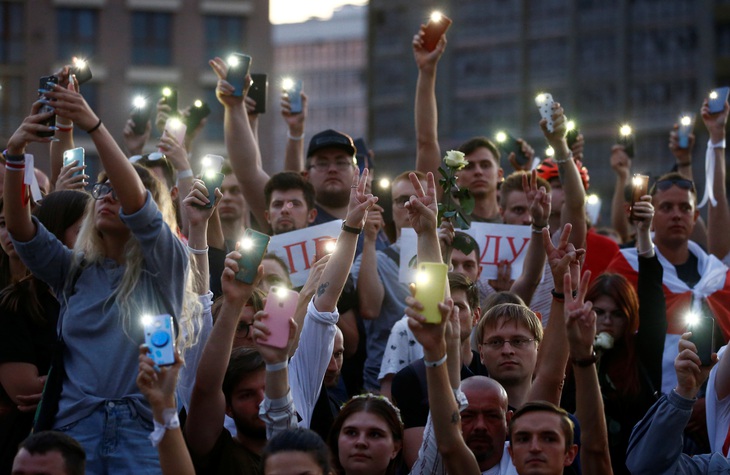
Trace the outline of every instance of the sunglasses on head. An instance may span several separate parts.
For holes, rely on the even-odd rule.
[[[139,155],[135,155],[129,158],[130,163],[135,163],[141,160],[154,161],[159,160],[166,159],[165,153],[155,152],[149,154]]]
[[[674,186],[678,187],[685,190],[690,190],[694,191],[694,183],[690,180],[682,178],[668,178],[670,179],[665,179],[655,182],[654,186],[657,190],[661,191],[665,191]]]

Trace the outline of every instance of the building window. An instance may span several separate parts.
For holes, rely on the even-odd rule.
[[[133,12],[132,17],[132,61],[134,65],[145,65],[166,66],[172,64],[172,48],[173,40],[172,15],[168,13],[152,12]]]
[[[96,52],[96,41],[98,37],[98,11],[94,9],[59,8],[56,15],[57,21],[57,41],[56,39],[58,59],[67,63],[75,56],[82,58],[92,58]]]
[[[8,76],[0,76],[0,136],[10,137],[26,116],[27,112],[27,105],[26,88],[22,77]]]
[[[23,37],[24,33],[24,2],[0,2],[0,63],[22,63],[24,59]]]
[[[244,34],[245,26],[243,17],[237,17],[217,15],[207,15],[204,20],[205,26],[205,48],[206,60],[211,59],[217,56],[225,58],[232,52],[244,52],[245,47]]]

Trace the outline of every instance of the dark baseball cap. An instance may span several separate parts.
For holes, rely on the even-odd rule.
[[[337,148],[346,151],[349,155],[354,156],[356,151],[352,138],[348,135],[332,129],[329,129],[318,133],[313,136],[310,141],[307,153],[307,157],[310,157],[319,150],[326,148]]]

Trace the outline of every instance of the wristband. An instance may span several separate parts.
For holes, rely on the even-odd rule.
[[[13,155],[7,154],[7,150],[3,152],[3,156],[6,162],[9,163],[20,164],[24,164],[25,162],[25,154],[15,155]]]
[[[724,139],[717,143],[712,143],[712,141],[710,140],[708,140],[708,148],[726,148],[726,140]]]
[[[186,169],[188,170],[183,170],[178,172],[177,175],[177,179],[178,181],[183,179],[190,178],[194,176],[193,171],[190,169]]]
[[[654,253],[655,249],[654,245],[652,243],[652,246],[648,249],[644,251],[639,251],[637,247],[637,255],[643,257],[650,256]]]
[[[65,126],[58,124],[57,123],[56,128],[57,130],[63,132],[71,132],[73,129],[73,125],[67,126]]]
[[[347,225],[345,220],[343,220],[341,228],[341,230],[350,233],[358,235],[363,231],[363,227],[359,228],[353,227]]]
[[[552,288],[551,293],[553,297],[554,298],[558,300],[564,300],[566,294],[559,292]],[[573,290],[572,293],[574,299],[577,295],[577,290]]]
[[[426,367],[429,367],[434,368],[440,366],[446,362],[447,360],[447,354],[445,353],[443,357],[440,359],[436,361],[427,361],[424,357],[423,361]]]
[[[531,227],[532,233],[537,234],[542,234],[542,230],[545,229],[550,229],[549,224],[547,224],[544,226],[540,227],[533,224]]]
[[[6,162],[5,167],[6,170],[17,171],[22,171],[25,169],[25,165],[23,162],[19,163],[13,162]]]
[[[595,351],[593,351],[591,356],[587,358],[583,359],[579,359],[573,358],[571,356],[571,361],[573,365],[580,367],[588,367],[596,363],[597,361],[597,357]]]
[[[169,429],[176,429],[180,428],[180,424],[177,409],[175,408],[166,408],[162,413],[164,425],[160,423],[155,419],[153,419],[154,426],[154,430],[149,436],[153,446],[157,447],[163,438],[165,433]]]
[[[91,134],[97,130],[102,124],[102,120],[100,119],[99,119],[96,125],[86,131],[87,134]]]
[[[287,138],[294,141],[299,141],[303,140],[304,136],[305,136],[304,132],[299,136],[292,136],[288,130],[287,133]]]
[[[207,247],[203,249],[197,249],[190,247],[192,246],[187,245],[187,247],[190,253],[197,255],[203,255],[209,252],[209,246],[205,246]]]
[[[570,150],[566,158],[562,160],[558,160],[557,158],[553,157],[553,161],[557,164],[564,164],[570,161],[572,161],[573,157],[573,154]]]
[[[270,364],[267,363],[265,367],[266,371],[271,372],[279,371],[288,367],[288,358],[283,361],[278,363]]]

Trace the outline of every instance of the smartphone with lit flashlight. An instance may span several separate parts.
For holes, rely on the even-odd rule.
[[[215,193],[215,189],[220,187],[224,178],[224,174],[221,172],[224,159],[222,156],[209,154],[202,158],[201,177],[207,189],[209,201],[203,208],[209,208],[213,207],[216,198]]]
[[[178,92],[176,88],[170,87],[164,87],[162,90],[162,99],[163,103],[169,106],[171,110],[170,116],[177,116],[179,112],[178,111]]]
[[[70,69],[71,74],[73,74],[76,78],[78,85],[82,85],[92,79],[92,73],[89,65],[87,61],[79,58],[73,58],[73,65]]]
[[[240,53],[233,53],[227,58],[228,70],[226,79],[234,88],[233,97],[242,97],[246,86],[245,81],[247,74],[248,76],[252,58],[251,56]]]
[[[632,128],[626,124],[619,127],[619,135],[617,141],[618,144],[624,146],[625,152],[630,158],[634,158],[634,136]]]
[[[266,104],[268,89],[268,79],[266,74],[261,74],[257,73],[255,74],[251,74],[252,83],[248,92],[248,96],[255,101],[256,105],[253,112],[257,114],[262,114],[266,112]]]
[[[641,197],[648,194],[648,188],[649,176],[640,174],[635,174],[632,179],[632,201],[630,207],[630,220],[632,221],[636,218],[634,212],[634,204],[640,201]]]
[[[175,361],[174,325],[172,316],[165,314],[160,315],[147,315],[142,317],[145,339],[145,343],[148,348],[148,354],[158,366],[166,366],[173,365]]]
[[[553,132],[553,122],[552,117],[554,100],[551,94],[547,93],[539,93],[535,98],[535,102],[539,110],[542,119],[545,119],[547,122],[547,129],[549,132]]]
[[[185,124],[180,118],[176,117],[169,117],[165,124],[164,132],[171,136],[175,138],[180,145],[184,145],[184,141],[187,128]],[[163,149],[159,151],[164,153]]]
[[[691,321],[688,325],[688,331],[692,332],[690,339],[695,345],[697,349],[697,353],[701,361],[702,366],[711,366],[712,362],[712,355],[714,348],[714,319],[706,316],[699,316]]]
[[[505,157],[509,157],[510,153],[515,153],[515,161],[521,166],[528,164],[528,158],[524,153],[519,143],[515,137],[506,132],[498,132],[496,137],[498,146],[503,152]]]
[[[440,39],[446,32],[452,24],[452,20],[446,16],[439,12],[432,13],[424,31],[423,44],[424,49],[430,52],[434,51]]]
[[[188,130],[194,131],[200,124],[202,120],[209,116],[211,112],[211,110],[207,103],[199,99],[194,101],[189,110],[188,116],[186,117],[185,122]]]
[[[574,127],[574,128],[568,130],[566,134],[566,140],[568,147],[572,149],[573,145],[577,142],[578,137],[580,134],[580,132],[578,128]]]
[[[711,91],[708,97],[708,102],[709,112],[712,114],[721,113],[724,109],[724,105],[728,99],[728,96],[730,92],[730,87],[720,87]]]
[[[266,303],[264,307],[264,311],[268,316],[264,321],[271,333],[267,338],[258,340],[259,343],[269,346],[279,348],[283,348],[287,346],[289,338],[290,328],[290,320],[294,315],[297,306],[299,295],[296,291],[284,287],[272,286],[266,298]]]
[[[45,96],[45,92],[51,91],[53,86],[58,84],[59,81],[57,77],[50,75],[52,76],[44,76],[39,79],[39,88],[38,86],[39,97],[50,101],[50,99]],[[56,120],[56,116],[55,114],[40,124],[49,127],[55,126]],[[42,131],[36,132],[36,135],[40,137],[51,137],[55,135],[55,131]],[[41,108],[39,112],[42,113],[54,112],[54,108],[49,104],[44,104]]]
[[[679,115],[678,121],[678,129],[677,133],[678,137],[678,144],[679,148],[685,149],[689,148],[689,139],[693,129],[695,121],[695,114],[687,112]]]
[[[315,241],[315,262],[328,255],[334,252],[337,241],[337,239],[333,238],[317,238]]]
[[[248,228],[244,232],[243,236],[239,243],[238,252],[242,255],[238,262],[239,271],[236,274],[235,278],[243,283],[252,284],[256,277],[259,267],[268,247],[270,237],[267,235]]]
[[[79,162],[74,166],[81,167],[85,165],[85,151],[83,147],[78,147],[68,150],[64,151],[63,156],[63,166],[67,166],[75,162]],[[72,174],[72,176],[76,176],[81,175],[82,171],[77,171]]]
[[[136,135],[143,135],[146,131],[149,120],[152,112],[151,105],[143,96],[137,96],[133,101],[133,110],[131,114],[131,119],[133,122],[133,133]]]
[[[441,314],[438,308],[438,304],[444,301],[445,293],[448,282],[447,277],[448,267],[445,263],[425,262],[418,265],[416,277],[416,288],[415,297],[423,306],[422,316],[424,316],[427,323],[433,323],[437,324],[441,322]]]
[[[290,114],[298,114],[303,112],[303,104],[301,95],[302,87],[302,80],[298,79],[285,79],[283,83],[283,87],[287,94],[290,104]]]

